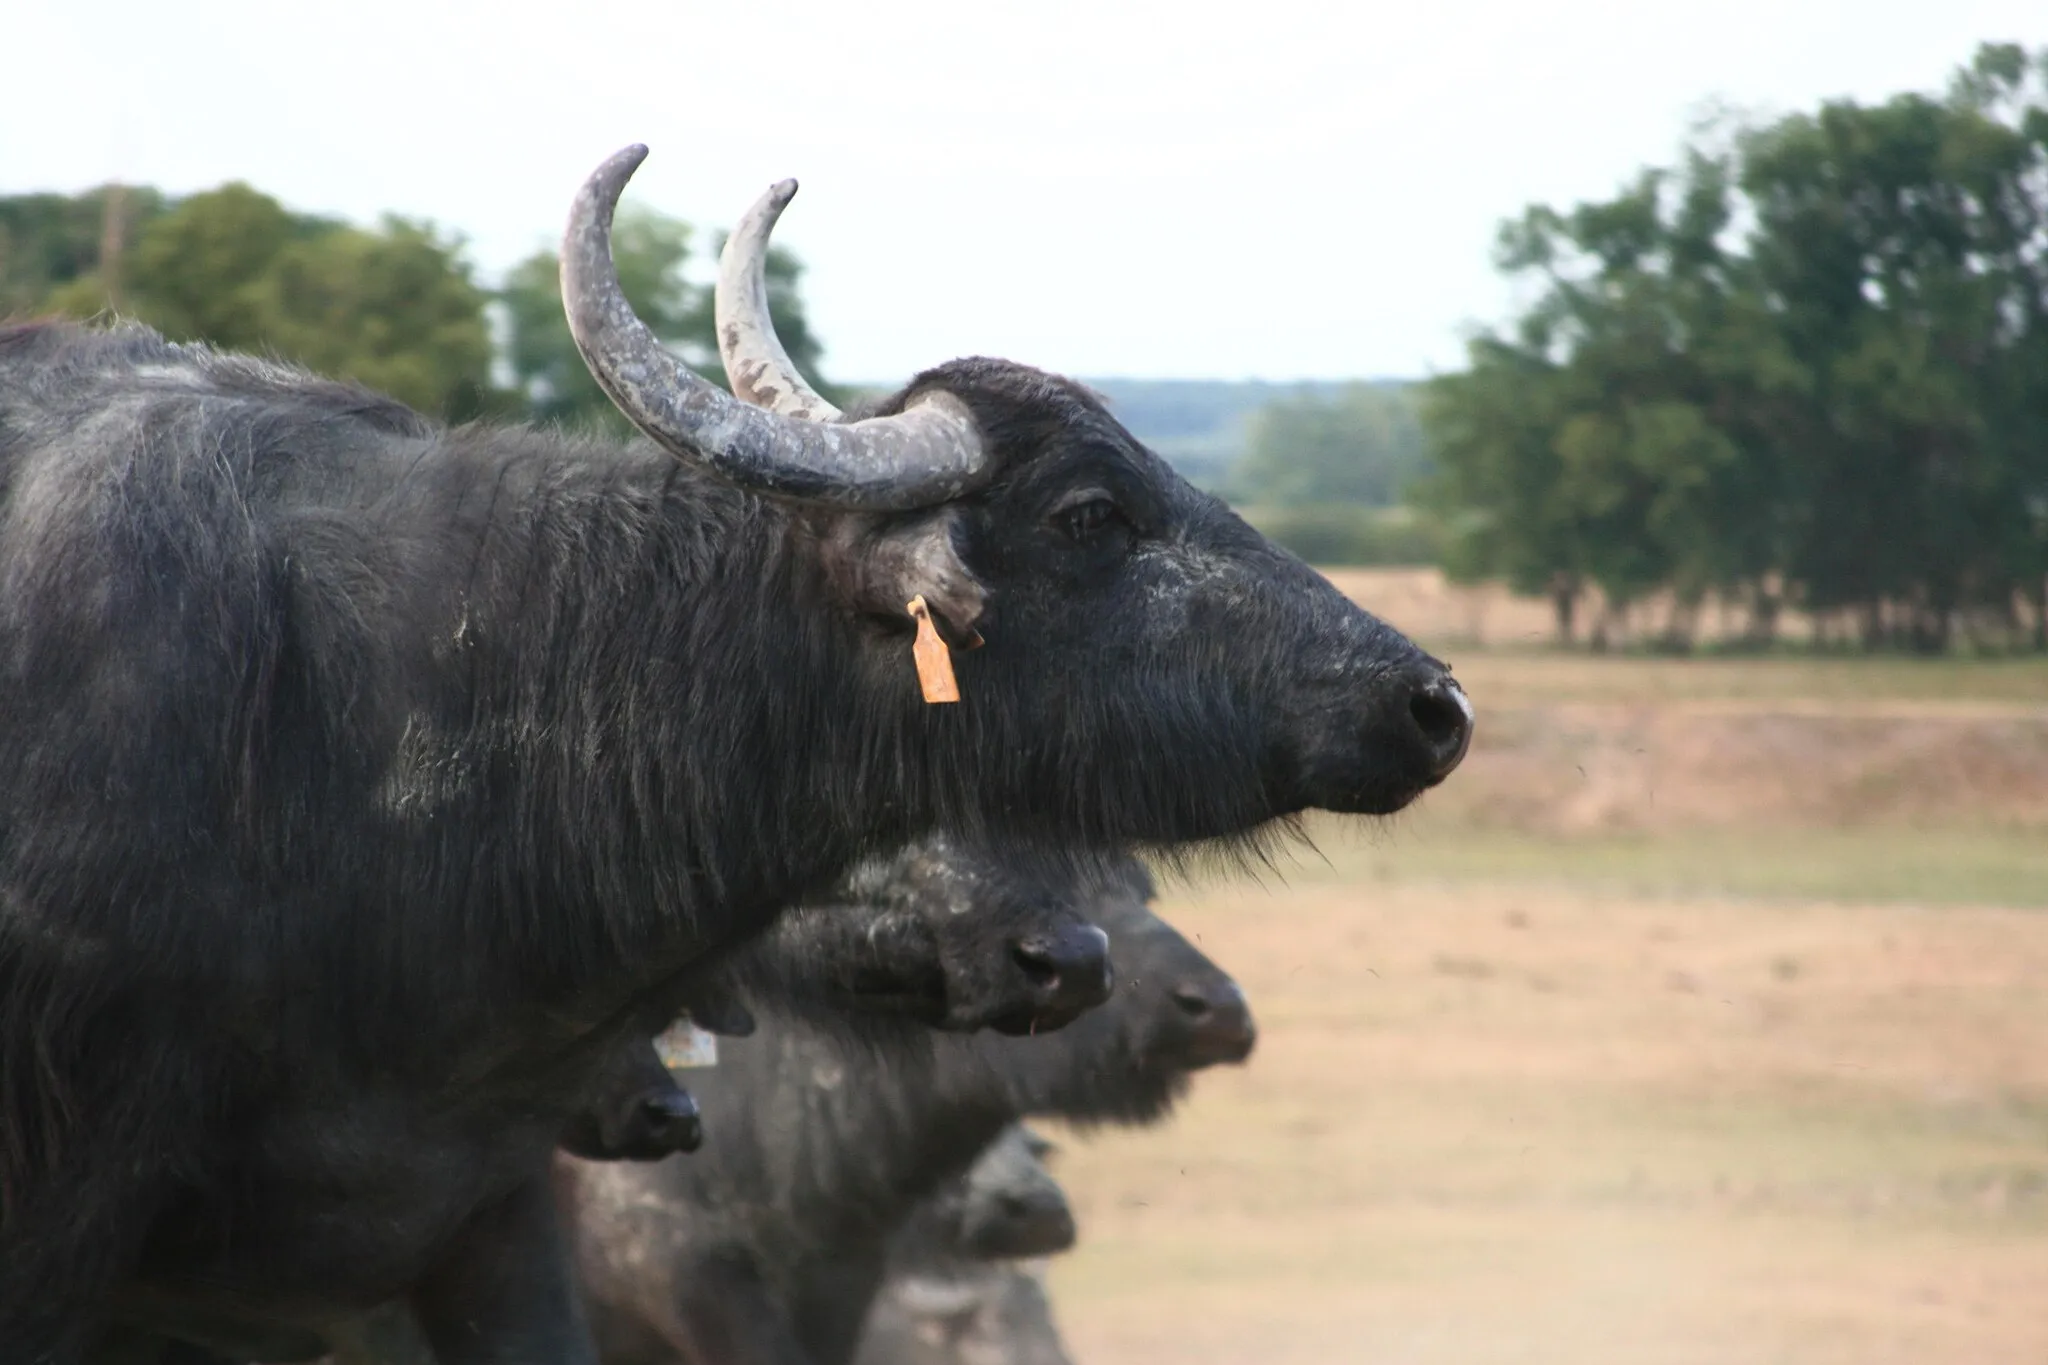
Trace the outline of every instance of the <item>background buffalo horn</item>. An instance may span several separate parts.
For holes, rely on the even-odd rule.
[[[897,1282],[893,1291],[899,1302],[912,1313],[927,1317],[949,1317],[962,1314],[978,1306],[982,1296],[978,1286],[971,1283],[963,1284],[926,1276],[907,1276]]]
[[[636,144],[610,157],[585,183],[574,200],[561,256],[562,291],[569,328],[592,375],[621,412],[646,435],[684,460],[702,464],[739,486],[782,498],[870,510],[901,510],[939,504],[957,498],[985,481],[993,469],[989,453],[965,404],[940,390],[920,394],[901,415],[846,424],[801,421],[746,404],[693,373],[635,316],[619,285],[609,242],[616,201],[648,150]]]
[[[734,393],[749,403],[793,417],[828,422],[839,420],[840,411],[810,387],[779,341],[770,312],[766,275],[769,240],[778,218],[798,190],[797,181],[788,178],[771,186],[753,205],[725,241],[714,297],[715,325],[719,351]]]

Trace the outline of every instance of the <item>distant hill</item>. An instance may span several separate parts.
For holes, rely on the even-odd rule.
[[[1328,395],[1343,387],[1340,381],[1270,382],[1266,381],[1156,380],[1086,378],[1082,381],[1106,397],[1117,417],[1141,440],[1171,462],[1188,480],[1204,488],[1218,489],[1230,467],[1245,450],[1247,424],[1252,413],[1275,399],[1300,394]],[[851,385],[860,391],[889,391],[894,385]],[[1409,381],[1375,380],[1370,382],[1398,386]]]
[[[1105,396],[1119,419],[1146,444],[1173,463],[1184,476],[1200,487],[1216,489],[1223,483],[1228,469],[1246,450],[1248,422],[1255,411],[1280,398],[1307,395],[1327,397],[1342,389],[1347,381],[1296,381],[1292,382],[1180,380],[1085,379],[1085,383]],[[1403,386],[1408,380],[1369,380],[1376,385]]]
[[[1285,384],[1256,381],[1147,380],[1089,378],[1083,381],[1107,398],[1115,415],[1140,439],[1171,462],[1190,481],[1207,488],[1220,486],[1229,468],[1245,450],[1247,425],[1250,415],[1274,399],[1295,392],[1334,389],[1336,385],[1315,383]]]

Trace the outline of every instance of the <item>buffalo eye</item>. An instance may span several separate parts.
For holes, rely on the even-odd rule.
[[[1128,521],[1119,505],[1107,494],[1097,489],[1071,495],[1061,501],[1054,514],[1055,523],[1075,541],[1086,544],[1098,540],[1107,531],[1128,526]]]

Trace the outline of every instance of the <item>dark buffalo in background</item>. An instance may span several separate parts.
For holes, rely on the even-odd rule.
[[[853,1365],[1067,1365],[1069,1358],[1054,1322],[1043,1273],[1043,1258],[1067,1250],[1074,1241],[1074,1223],[1065,1195],[1043,1162],[1052,1145],[1021,1124],[1006,1130],[964,1175],[950,1182],[916,1211],[891,1241],[886,1274],[868,1314]]]
[[[1071,1359],[1057,1326],[1046,1281],[1044,1260],[992,1259],[934,1253],[905,1259],[900,1268],[895,1261],[872,1307],[854,1365],[1070,1365]]]
[[[657,1050],[655,1036],[642,1034],[622,1042],[600,1065],[596,1078],[597,1094],[586,1108],[573,1115],[558,1138],[559,1148],[588,1160],[657,1160],[672,1154],[694,1150],[701,1143],[701,1116],[693,1098],[678,1084]]]
[[[1042,1261],[959,1259],[918,1271],[892,1275],[877,1298],[855,1365],[1073,1365],[1053,1314]]]
[[[0,997],[0,1342],[32,1365],[64,1365],[164,1336],[276,1361],[317,1355],[331,1324],[403,1295],[447,1363],[590,1359],[543,1171],[601,1059],[656,1009],[687,1005],[691,970],[858,861],[934,830],[1082,847],[1247,837],[1306,808],[1388,813],[1444,778],[1467,747],[1470,710],[1445,668],[1167,469],[1078,385],[1002,360],[959,360],[924,373],[859,421],[819,422],[744,404],[692,375],[630,315],[609,260],[610,212],[643,149],[607,161],[577,197],[562,260],[570,324],[596,376],[650,440],[616,446],[539,429],[441,426],[383,397],[274,364],[169,344],[143,328],[32,324],[0,330]],[[908,600],[920,594],[956,645],[963,703],[925,705],[910,672]]]
[[[761,1000],[825,1026],[844,1019],[893,1016],[945,1031],[1029,1034],[1056,1030],[1109,998],[1114,978],[1107,934],[1089,919],[1089,906],[1075,897],[1069,868],[936,834],[887,856],[867,859],[850,871],[829,894],[786,911],[768,932],[722,960],[715,982],[739,998]]]
[[[892,1240],[890,1263],[893,1271],[906,1247],[939,1247],[980,1259],[1043,1257],[1071,1249],[1077,1233],[1067,1195],[1045,1164],[1055,1145],[1023,1123],[1006,1126],[965,1172],[944,1182],[914,1210]]]
[[[1090,1123],[1145,1123],[1164,1117],[1198,1068],[1248,1057],[1255,1039],[1251,1016],[1236,983],[1147,908],[1153,886],[1141,864],[1125,858],[1080,879],[1090,918],[1108,932],[1120,982],[1110,1001],[1057,1033],[1030,1037],[962,1036],[898,1030],[825,1031],[761,1008],[757,1033],[721,1049],[720,1065],[691,1079],[710,1120],[700,1151],[653,1165],[598,1165],[562,1158],[557,1164],[574,1210],[572,1234],[586,1307],[604,1365],[745,1362],[755,1365],[844,1365],[857,1349],[862,1321],[886,1270],[891,1236],[943,1182],[967,1169],[1012,1122],[1039,1113]]]
[[[755,1025],[739,996],[765,999],[828,1028],[840,1013],[898,1016],[944,1030],[1031,1033],[1053,1031],[1108,998],[1113,978],[1106,935],[1083,917],[1063,888],[1023,867],[1006,867],[999,853],[934,836],[886,858],[869,859],[821,901],[796,907],[727,961],[714,978],[692,992],[692,1015],[713,1035],[747,1036]],[[591,1160],[652,1160],[695,1148],[702,1136],[697,1107],[657,1055],[654,1036],[638,1033],[622,1043],[597,1071],[592,1103],[573,1117],[557,1145],[574,1155]]]
[[[966,1032],[987,1026],[1020,1034],[1053,1031],[1110,996],[1108,937],[1083,917],[1070,888],[1036,875],[1033,865],[1007,866],[998,852],[934,838],[857,868],[824,902],[797,907],[724,964],[715,981],[730,1036],[750,1036],[757,1026],[747,1002],[766,1004],[817,1029],[873,1042],[880,1036],[860,1028],[863,1017]],[[1071,1242],[1073,1227],[1063,1194],[1037,1161],[1045,1142],[1015,1127],[1000,1137],[929,1216],[995,1254],[1034,1254]],[[562,1149],[591,1160],[649,1160],[696,1148],[696,1140],[662,1150],[667,1093],[679,1089],[656,1055],[653,1037],[638,1035],[621,1048],[621,1058],[600,1074],[603,1090],[591,1110],[576,1115]],[[435,1365],[409,1308],[391,1304],[333,1331],[333,1365]],[[651,1062],[660,1078],[643,1074]]]

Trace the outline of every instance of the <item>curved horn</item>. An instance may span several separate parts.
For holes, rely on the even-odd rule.
[[[799,187],[793,178],[773,184],[754,204],[726,239],[714,294],[715,327],[719,351],[735,395],[756,406],[808,420],[829,422],[839,420],[840,411],[810,387],[779,341],[770,312],[766,278],[767,251],[772,230]]]
[[[901,415],[841,425],[801,421],[744,403],[691,372],[634,314],[619,285],[610,240],[614,210],[625,185],[648,152],[637,143],[610,157],[585,183],[574,200],[561,256],[562,294],[570,331],[595,380],[629,421],[672,454],[711,469],[737,485],[776,497],[871,510],[904,510],[951,501],[987,480],[994,463],[965,404],[941,391],[922,393]]]
[[[948,1317],[963,1314],[978,1306],[982,1296],[979,1286],[920,1275],[905,1275],[896,1281],[892,1292],[909,1312],[928,1317]]]

